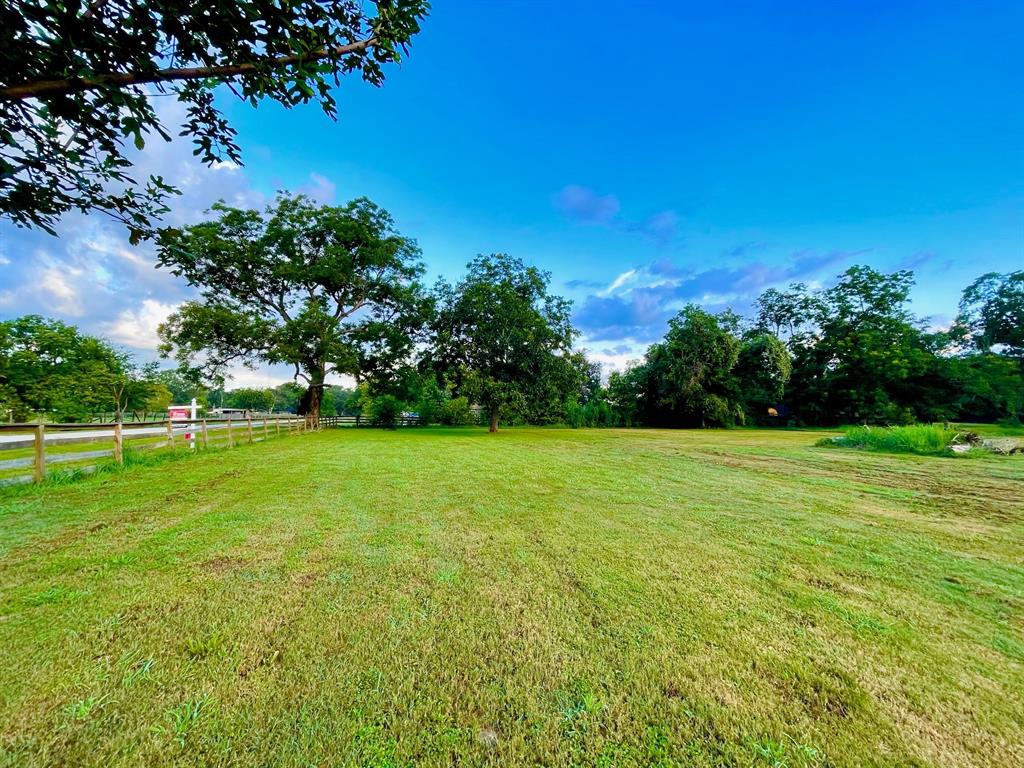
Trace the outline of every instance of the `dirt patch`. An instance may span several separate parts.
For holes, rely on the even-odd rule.
[[[828,579],[815,576],[812,576],[805,580],[808,585],[824,591],[830,592],[842,595],[846,595],[851,594],[851,590],[844,584]]]
[[[221,575],[235,570],[245,565],[248,562],[240,558],[225,556],[217,556],[201,564],[200,567],[203,571],[216,575]]]
[[[216,487],[231,479],[241,476],[242,470],[234,469],[222,473],[212,478],[202,485],[207,489]]]

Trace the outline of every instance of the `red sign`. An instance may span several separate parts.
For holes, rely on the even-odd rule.
[[[168,418],[171,420],[190,420],[192,417],[192,410],[191,406],[172,406],[168,408]],[[185,433],[184,436],[185,441],[191,441],[193,436],[191,433]]]

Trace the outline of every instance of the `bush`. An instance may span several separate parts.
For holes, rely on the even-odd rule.
[[[585,408],[573,399],[566,402],[564,410],[564,422],[568,427],[577,428],[587,426],[585,415]]]
[[[473,424],[475,419],[468,400],[466,397],[457,397],[444,402],[441,415],[441,423],[451,426],[461,426]]]
[[[617,421],[616,415],[611,405],[604,400],[593,400],[584,405],[580,405],[576,400],[571,399],[565,402],[564,411],[564,425],[575,428],[588,427],[586,428],[615,426]]]
[[[925,455],[950,455],[949,446],[962,431],[952,426],[935,424],[888,427],[875,427],[865,426],[849,428],[839,438],[825,438],[817,443],[822,446],[844,447],[875,451],[895,453],[911,453]]]
[[[391,394],[381,394],[373,397],[368,404],[368,414],[364,409],[364,414],[368,416],[374,425],[390,428],[394,428],[403,410],[403,403]]]
[[[443,423],[445,405],[448,401],[448,393],[441,389],[432,377],[423,383],[420,393],[415,405],[419,418],[419,423],[425,425]]]

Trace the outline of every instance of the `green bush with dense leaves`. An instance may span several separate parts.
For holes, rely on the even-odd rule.
[[[366,402],[363,415],[368,417],[374,425],[389,428],[395,426],[403,411],[403,403],[391,394],[382,394],[373,397]]]
[[[443,403],[441,417],[441,423],[448,426],[461,426],[470,425],[476,423],[478,419],[472,410],[468,398],[460,396],[447,400]]]

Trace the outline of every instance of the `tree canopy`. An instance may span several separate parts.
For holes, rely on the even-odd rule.
[[[548,274],[505,254],[476,257],[459,283],[439,282],[432,296],[417,283],[421,268],[415,243],[396,233],[387,214],[363,199],[339,207],[315,206],[303,198],[283,197],[264,214],[219,206],[216,219],[160,236],[167,263],[200,289],[200,300],[184,304],[161,330],[165,353],[178,357],[180,369],[158,372],[102,341],[61,322],[30,316],[0,323],[0,404],[9,419],[79,420],[99,411],[160,410],[173,401],[310,414],[362,414],[365,423],[393,426],[404,413],[416,413],[421,423],[558,424],[577,426],[727,426],[741,423],[826,425],[951,420],[1018,424],[1024,413],[1024,370],[1013,324],[1015,276],[983,276],[965,290],[959,320],[948,330],[929,330],[907,307],[913,275],[853,266],[822,291],[795,285],[767,296],[749,326],[730,310],[715,314],[691,304],[670,321],[665,337],[648,348],[643,360],[602,380],[600,366],[577,348],[567,300],[550,293]],[[307,386],[289,382],[274,388],[222,390],[225,364],[290,363]],[[358,380],[354,390],[325,384],[330,373],[348,373]],[[763,313],[767,305],[778,309],[778,323]]]
[[[433,322],[434,344],[429,363],[451,381],[457,391],[471,396],[488,414],[490,431],[496,431],[503,410],[556,398],[560,404],[568,392],[580,385],[574,378],[570,357],[573,340],[577,334],[570,321],[570,302],[548,292],[551,275],[506,254],[480,255],[469,263],[467,275],[454,286],[441,280],[436,288],[437,312]]]
[[[732,373],[737,377],[737,385],[745,420],[757,422],[770,422],[770,410],[782,403],[792,372],[792,360],[784,343],[775,334],[755,332],[744,338]]]
[[[177,190],[161,177],[152,176],[140,187],[132,176],[127,144],[141,149],[154,134],[168,141],[175,130],[193,139],[195,154],[208,164],[222,161],[243,162],[235,132],[214,98],[219,85],[253,106],[266,97],[288,107],[314,101],[333,119],[338,109],[332,90],[344,75],[355,74],[376,87],[384,83],[386,66],[399,62],[429,9],[427,0],[259,0],[216,0],[199,4],[169,0],[102,0],[66,2],[25,0],[0,5],[0,213],[22,226],[40,227],[52,233],[59,216],[73,209],[105,211],[125,222],[136,239],[149,233],[152,220],[166,211],[166,200]],[[172,96],[186,107],[183,125],[175,127],[163,124],[153,94]]]
[[[731,425],[742,422],[744,417],[732,371],[739,357],[740,343],[730,328],[732,318],[713,315],[693,304],[687,306],[669,321],[669,329],[663,341],[652,345],[648,350],[643,368],[643,403],[647,422],[676,426]]]
[[[426,305],[418,279],[423,270],[417,243],[397,232],[390,214],[363,197],[342,206],[318,206],[304,196],[281,195],[264,213],[217,204],[213,207],[214,219],[180,229],[166,228],[158,236],[158,263],[200,289],[201,299],[184,303],[160,328],[163,355],[174,355],[182,365],[212,380],[222,375],[228,363],[282,363],[293,367],[296,375],[308,384],[306,411],[316,423],[326,376],[342,372],[360,378],[386,375],[392,367],[410,355],[417,331],[423,326]]]
[[[981,276],[964,290],[959,308],[958,327],[977,349],[987,353],[996,345],[1008,355],[1024,360],[1024,270],[1005,274],[989,273]]]
[[[103,340],[82,333],[76,328],[59,321],[30,315],[0,323],[0,405],[8,418],[17,421],[42,416],[58,421],[78,421],[95,412],[150,408],[153,397],[162,398],[165,392],[153,379],[152,367],[139,368],[128,354],[117,350]]]

